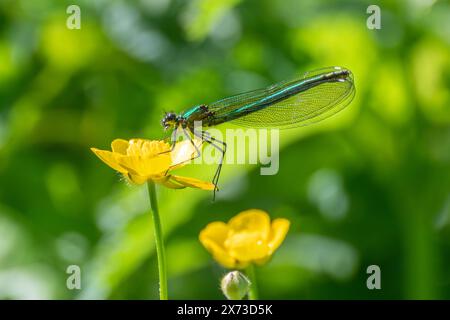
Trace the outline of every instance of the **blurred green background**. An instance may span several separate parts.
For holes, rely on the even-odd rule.
[[[167,242],[170,299],[222,299],[218,281],[226,271],[218,266],[198,241],[198,233],[208,222],[227,219],[248,208],[264,208],[273,217],[286,217],[293,222],[287,238],[270,263],[257,269],[261,299],[329,299],[450,298],[450,169],[450,4],[445,1],[367,1],[225,0],[55,1],[1,0],[0,5],[0,298],[81,299],[156,299],[158,279],[146,187],[129,186],[90,152],[89,147],[108,149],[113,138],[165,138],[160,122],[164,111],[176,111],[300,75],[305,71],[335,65],[349,68],[355,74],[356,99],[341,113],[316,125],[282,132],[279,175],[261,177],[258,165],[224,166],[217,200],[212,204],[210,192],[189,189],[179,190],[159,189],[160,208]],[[73,264],[82,267],[82,290],[66,289],[66,267]],[[366,9],[371,3],[380,5],[382,30],[368,30]],[[81,30],[66,29],[67,5],[78,4],[81,9]],[[381,290],[366,289],[367,267],[373,264],[381,267]],[[183,168],[188,176],[211,180],[215,167],[206,165]]]

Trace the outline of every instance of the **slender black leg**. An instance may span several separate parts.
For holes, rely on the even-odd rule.
[[[215,194],[218,189],[218,187],[217,187],[223,163],[224,155],[225,155],[227,146],[225,142],[218,140],[211,136],[208,132],[204,131],[203,130],[200,134],[195,132],[193,132],[195,136],[199,137],[221,152],[221,157],[219,163],[219,164],[213,178],[212,182],[215,186],[215,188],[213,196],[213,202],[215,199]],[[215,143],[221,144],[222,148],[218,145]]]
[[[171,146],[169,150],[164,151],[158,154],[160,154],[169,153],[173,151],[175,147],[176,143],[177,128],[176,130],[175,128],[171,135]]]
[[[213,137],[209,136],[208,135],[209,142],[211,145],[221,152],[221,156],[217,169],[213,178],[213,182],[217,185],[218,185],[218,180],[220,175],[224,157],[224,155],[226,151],[226,145],[223,145],[223,148],[221,148],[213,141],[220,142],[216,139],[214,140],[210,139]]]
[[[187,137],[195,149],[197,153],[197,155],[190,160],[192,160],[200,156],[201,154],[201,153],[199,149],[195,144],[193,140],[185,128],[181,128],[183,129],[183,134],[184,132],[185,137]]]
[[[189,134],[185,128],[182,128],[184,136],[188,139],[195,149],[197,154],[192,156],[190,159],[180,162],[179,164],[194,160],[194,159],[198,158],[201,154],[201,152],[199,148],[197,147]],[[173,134],[172,132],[172,142],[173,142],[170,150],[159,153],[162,154],[170,152],[174,150],[176,143],[176,132],[175,130]],[[169,168],[165,173],[166,176],[169,170]],[[203,139],[202,141],[202,145],[204,143]]]
[[[185,128],[182,128],[184,136],[188,139],[195,149],[197,153],[198,154],[189,160],[192,160],[200,156],[201,154],[200,150],[199,149],[195,144]],[[175,129],[171,135],[171,146],[170,150],[164,151],[159,154],[162,154],[170,152],[171,152],[175,149],[176,143],[176,139],[177,129]]]
[[[221,156],[219,164],[215,174],[215,184],[218,185],[218,183],[221,171],[223,164],[224,157],[226,152],[227,146],[225,142],[218,140],[212,137],[211,136],[211,140],[214,142],[221,143],[222,145],[222,149],[218,148],[221,152]]]
[[[176,142],[177,130],[179,129],[176,129],[172,132],[171,137],[171,147],[170,151],[173,151],[175,148]]]

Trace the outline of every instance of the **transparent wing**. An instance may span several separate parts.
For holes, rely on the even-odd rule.
[[[341,110],[350,103],[354,96],[355,92],[353,77],[350,72],[348,77],[318,84],[278,102],[261,108],[258,110],[229,120],[238,125],[248,127],[271,127],[288,128],[307,125],[324,119],[336,113]],[[282,82],[265,89],[261,89],[226,98],[207,106],[214,113],[215,118],[222,118],[228,121],[229,114],[246,106],[251,105],[256,105],[266,97],[281,91],[307,78],[337,70],[333,67],[318,70],[306,73],[301,78],[289,81]]]
[[[247,127],[270,127],[289,128],[308,125],[322,120],[338,112],[347,106],[354,97],[355,91],[353,82],[345,81],[323,83],[275,104],[257,111],[233,120],[232,122],[239,125]]]

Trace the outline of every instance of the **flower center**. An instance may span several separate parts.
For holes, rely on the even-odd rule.
[[[163,141],[153,141],[141,139],[133,139],[129,141],[129,145],[127,149],[127,155],[132,156],[153,157],[157,155],[170,150],[170,145]]]

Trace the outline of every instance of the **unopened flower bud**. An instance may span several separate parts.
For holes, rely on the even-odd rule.
[[[238,271],[232,271],[227,274],[222,278],[221,283],[221,287],[222,291],[228,300],[241,300],[248,292],[251,284],[249,280],[245,275]]]

